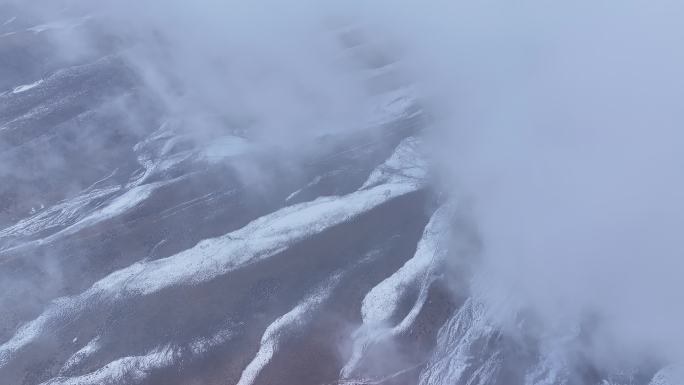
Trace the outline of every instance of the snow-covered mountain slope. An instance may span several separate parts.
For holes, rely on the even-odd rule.
[[[409,92],[395,87],[373,95],[373,115],[365,126],[313,138],[317,150],[298,157],[295,165],[282,161],[292,158],[288,149],[278,148],[238,128],[212,133],[210,138],[196,138],[188,128],[195,121],[165,116],[159,104],[125,61],[114,52],[43,72],[32,80],[17,75],[0,97],[0,141],[3,173],[0,245],[1,306],[0,327],[0,377],[11,384],[173,383],[210,382],[218,376],[235,383],[259,383],[284,376],[326,382],[335,380],[344,362],[338,341],[359,316],[360,297],[408,259],[432,209],[426,183],[426,166],[418,149],[422,117]],[[283,358],[295,353],[328,356],[320,362],[320,372],[314,374],[283,367]],[[26,46],[11,46],[16,52],[35,49],[32,36]],[[48,38],[49,28],[34,33]]]
[[[185,287],[195,290],[237,274],[242,275],[245,269],[257,269],[261,266],[271,264],[270,260],[293,258],[291,249],[302,243],[304,248],[318,236],[328,237],[361,220],[360,216],[373,215],[380,208],[398,200],[416,196],[425,187],[420,179],[405,180],[389,178],[386,182],[363,188],[342,196],[321,197],[312,201],[292,205],[256,219],[242,228],[219,237],[202,241],[194,247],[168,257],[139,262],[109,274],[78,295],[55,299],[37,318],[24,324],[0,349],[0,363],[3,369],[20,372],[27,369],[22,362],[35,360],[42,353],[51,353],[47,347],[54,338],[76,341],[63,353],[65,361],[59,367],[73,368],[74,356],[80,361],[92,359],[94,353],[82,354],[93,350],[109,354],[115,350],[106,346],[106,339],[99,335],[84,335],[84,330],[73,330],[74,326],[86,323],[106,333],[109,319],[102,317],[109,312],[131,306],[131,302],[153,301],[156,305],[171,299],[168,292],[181,290]],[[135,194],[135,199],[126,196],[139,187],[135,187],[77,223],[84,228],[93,225],[95,220],[112,215],[120,215],[142,200],[149,199],[150,194]],[[77,376],[74,383],[96,383],[112,368],[106,366],[90,377]],[[309,263],[320,264],[331,257],[306,255],[313,260]],[[238,306],[232,316],[228,312],[225,316],[238,318],[254,316],[250,314],[240,314]],[[149,361],[136,354],[134,369]],[[78,340],[97,342],[98,349],[92,349],[92,342],[79,347]],[[153,346],[148,349],[156,357],[160,350]],[[350,261],[327,261],[344,266]],[[275,344],[270,336],[262,344]],[[56,383],[69,383],[61,375]],[[316,298],[304,301],[319,303],[323,299]],[[139,322],[138,317],[132,317],[125,322]],[[256,364],[250,364],[246,373],[253,371]],[[53,235],[47,242],[60,242]],[[129,361],[119,359],[117,366]],[[232,278],[224,283],[234,285]],[[244,379],[256,374],[243,374]],[[207,337],[197,335],[193,340]],[[70,231],[77,234],[79,228]],[[275,263],[289,263],[285,260]]]
[[[397,59],[355,26],[336,31],[338,60],[349,62],[367,95],[367,114],[357,125],[290,139],[273,131],[259,131],[259,119],[172,107],[137,64],[130,61],[125,43],[104,37],[97,49],[73,59],[60,56],[53,39],[55,33],[91,27],[89,16],[54,21],[28,18],[12,6],[0,5],[0,385],[199,384],[279,385],[370,384],[419,385],[612,384],[676,385],[676,366],[647,368],[627,375],[597,372],[588,362],[560,357],[537,340],[513,338],[489,319],[482,302],[468,293],[468,268],[478,246],[457,201],[446,201],[434,185],[423,134],[430,121]],[[272,107],[273,121],[284,121],[288,112]]]

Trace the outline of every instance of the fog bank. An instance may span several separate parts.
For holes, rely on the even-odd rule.
[[[422,80],[439,126],[433,134],[435,150],[441,154],[439,167],[455,195],[471,206],[483,246],[473,282],[474,293],[488,303],[491,315],[510,329],[517,330],[520,311],[528,311],[539,323],[529,331],[558,350],[580,350],[606,367],[644,361],[653,357],[674,361],[682,360],[684,309],[681,304],[684,246],[681,233],[684,223],[684,183],[680,177],[684,164],[682,123],[684,92],[683,5],[674,1],[582,1],[562,4],[531,0],[513,3],[504,1],[466,2],[403,2],[407,11],[383,19],[410,45],[414,71]]]

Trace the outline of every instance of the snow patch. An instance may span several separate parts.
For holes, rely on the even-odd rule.
[[[12,93],[16,94],[28,91],[44,83],[44,79],[42,79],[30,84],[17,86],[13,89]]]
[[[120,358],[91,373],[85,375],[73,377],[60,377],[54,378],[42,383],[41,385],[94,385],[114,383],[120,383],[133,384],[142,382],[148,376],[151,371],[169,366],[173,363],[175,351],[170,345],[165,347],[157,348],[141,356],[135,356]]]
[[[491,341],[499,336],[497,331],[487,320],[483,304],[469,298],[454,316],[445,323],[438,333],[436,348],[419,378],[419,385],[439,385],[448,383],[461,384],[484,384],[495,383],[502,361],[501,353],[497,349],[491,350]]]
[[[649,385],[679,385],[684,384],[684,366],[675,365],[671,365],[664,368],[657,372],[649,383]]]
[[[107,188],[91,190],[75,197],[61,202],[53,206],[46,209],[42,208],[32,216],[21,220],[15,224],[0,231],[0,239],[11,237],[31,236],[52,228],[62,226],[67,226],[76,222],[83,215],[83,211],[95,202],[99,200],[104,199],[120,190],[119,186]]]
[[[193,356],[197,356],[202,355],[206,353],[215,347],[223,344],[230,340],[235,335],[234,331],[230,328],[224,328],[207,337],[201,337],[193,340],[189,345],[189,349]]]
[[[163,182],[155,183],[136,187],[115,198],[102,209],[90,215],[84,219],[84,222],[98,222],[115,216],[131,209],[135,207],[148,198],[156,188],[167,183]]]
[[[426,281],[441,265],[446,251],[441,243],[445,235],[448,224],[448,206],[442,206],[434,213],[425,229],[414,256],[392,275],[373,288],[365,297],[362,304],[362,315],[364,323],[368,324],[385,322],[393,315],[403,294],[410,288],[420,281]]]
[[[161,126],[142,141],[136,144],[133,149],[137,154],[138,162],[143,166],[144,170],[130,182],[125,186],[129,188],[141,185],[150,177],[156,173],[166,171],[172,168],[178,164],[188,159],[193,155],[193,151],[188,150],[170,154],[174,147],[183,141],[188,140],[187,135],[178,134],[174,129],[169,127],[170,122],[164,122]]]
[[[290,201],[296,197],[300,194],[305,190],[314,186],[319,183],[322,179],[321,175],[317,176],[310,182],[305,186],[302,188],[295,191],[288,196],[285,200],[286,203]]]
[[[136,356],[120,358],[89,374],[71,377],[65,376],[63,374],[75,369],[91,356],[103,348],[100,338],[96,337],[69,358],[60,371],[60,376],[46,381],[41,385],[93,385],[105,383],[141,383],[146,379],[151,371],[172,366],[182,357],[187,359],[184,353],[189,352],[191,358],[204,354],[214,347],[229,341],[235,335],[229,327],[219,330],[210,336],[197,338],[188,344],[186,349],[169,345],[154,349],[142,356]]]
[[[366,296],[363,301],[361,310],[363,323],[353,335],[353,342],[352,355],[340,373],[343,378],[349,378],[362,361],[366,350],[372,344],[407,331],[414,323],[427,300],[429,289],[431,284],[435,278],[435,272],[442,264],[446,249],[441,243],[447,231],[449,207],[445,205],[441,207],[434,213],[425,229],[414,256],[392,275],[373,288]],[[409,289],[416,287],[419,291],[418,298],[409,313],[396,325],[389,325],[389,320],[396,312],[399,302]]]
[[[174,179],[169,181],[163,181],[134,187],[113,199],[107,203],[100,209],[96,210],[74,224],[40,241],[49,242],[58,237],[75,233],[86,227],[95,225],[96,224],[123,214],[128,211],[136,207],[151,196],[154,191],[158,188],[174,181]]]
[[[93,339],[70,357],[65,363],[59,373],[66,373],[72,370],[81,364],[85,360],[91,356],[99,350],[101,346],[99,337],[96,337]]]
[[[180,177],[166,181],[162,181],[134,187],[104,204],[104,207],[96,209],[88,215],[65,228],[49,236],[33,241],[27,242],[17,246],[6,248],[1,251],[5,252],[38,245],[48,244],[61,237],[73,234],[89,226],[92,226],[106,220],[114,218],[136,207],[152,195],[155,190],[160,187],[174,182],[184,177]],[[40,231],[40,222],[30,221],[22,224],[22,226],[31,228]],[[54,210],[47,214],[44,215],[54,215]],[[62,211],[63,207],[55,209]],[[76,211],[80,207],[74,207]],[[16,228],[10,230],[16,232]],[[117,186],[116,190],[122,189]]]
[[[287,313],[277,319],[267,327],[262,337],[259,351],[243,371],[237,385],[249,385],[253,384],[258,375],[271,360],[278,349],[283,335],[287,335],[289,330],[295,329],[305,323],[312,311],[328,298],[332,288],[339,280],[340,274],[334,276],[320,289],[300,303]]]
[[[408,137],[399,144],[393,153],[390,158],[372,172],[362,188],[365,188],[383,183],[391,182],[422,183],[427,178],[428,168],[427,162],[422,155],[421,150],[422,140],[415,137]]]

